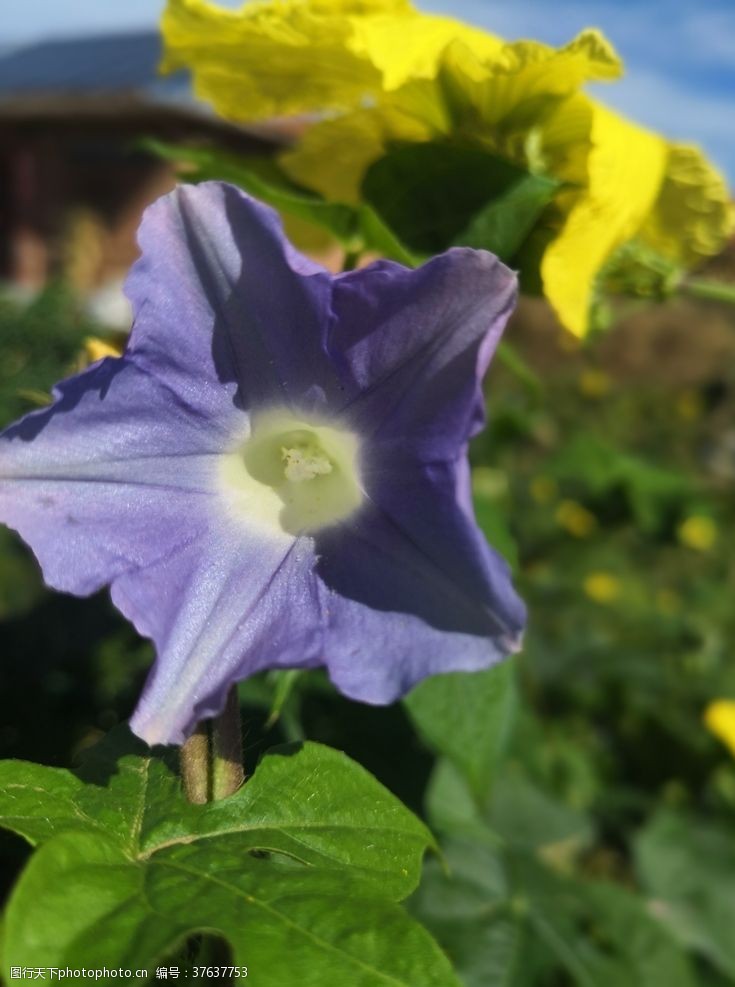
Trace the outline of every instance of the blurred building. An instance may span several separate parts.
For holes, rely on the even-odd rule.
[[[0,281],[12,283],[17,290],[32,293],[50,277],[61,272],[86,293],[115,296],[114,289],[136,254],[135,232],[143,206],[174,185],[174,168],[140,149],[142,136],[174,142],[214,143],[231,151],[269,155],[285,138],[277,124],[245,128],[227,124],[194,98],[186,72],[163,78],[157,72],[161,45],[155,32],[47,41],[0,56]]]

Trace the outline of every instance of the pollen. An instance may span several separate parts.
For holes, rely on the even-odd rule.
[[[275,534],[290,535],[311,534],[342,521],[357,511],[363,501],[358,436],[339,423],[305,415],[296,417],[292,410],[275,407],[253,417],[247,439],[221,457],[217,472],[218,486],[227,503],[244,524],[263,526]]]
[[[287,480],[296,483],[312,480],[316,477],[326,475],[333,471],[333,463],[318,445],[314,444],[309,446],[291,448],[281,447],[281,457],[285,464],[284,473]]]

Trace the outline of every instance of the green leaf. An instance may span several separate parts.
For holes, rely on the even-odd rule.
[[[505,261],[511,260],[558,186],[553,180],[531,175],[523,169],[482,149],[437,141],[397,146],[373,164],[366,173],[362,188],[363,196],[409,249],[423,253],[436,253],[458,243],[492,249]]]
[[[421,884],[409,903],[410,909],[435,935],[450,957],[465,987],[514,987],[519,982],[514,975],[525,949],[523,927],[517,920],[509,904],[510,892],[501,856],[488,847],[466,840],[453,840],[444,848],[449,872],[435,860],[428,861]]]
[[[449,955],[466,987],[535,987],[540,983],[560,983],[591,987],[694,987],[695,980],[686,957],[664,927],[647,910],[646,903],[625,889],[612,884],[566,878],[539,863],[527,852],[504,853],[469,838],[453,839],[443,848],[449,871],[441,869],[436,861],[430,861],[419,889],[410,901],[410,908],[435,935]]]
[[[330,233],[348,252],[358,254],[364,251],[375,251],[383,256],[414,267],[419,261],[400,241],[370,206],[330,202],[296,187],[271,164],[266,177],[261,174],[262,163],[248,160],[217,150],[189,148],[153,140],[145,140],[142,145],[148,151],[166,159],[189,166],[186,176],[196,181],[215,179],[230,182],[286,215],[300,219]]]
[[[523,174],[504,194],[492,200],[474,215],[467,226],[455,239],[454,244],[488,250],[508,261],[514,258],[545,208],[551,201],[560,187],[557,180],[541,175]]]
[[[422,736],[431,747],[451,760],[464,776],[477,801],[486,801],[499,759],[509,737],[517,703],[513,661],[508,661],[486,671],[474,673],[459,672],[428,678],[412,691],[404,702],[409,715]]]
[[[561,481],[582,483],[593,496],[605,495],[618,488],[625,494],[631,510],[642,530],[654,532],[659,525],[666,506],[672,504],[677,505],[692,494],[692,483],[685,475],[656,465],[618,449],[591,433],[582,432],[564,446],[550,464],[550,473]]]
[[[735,978],[735,845],[731,828],[719,828],[694,817],[662,809],[639,835],[635,847],[639,875],[645,888],[654,900],[657,913],[684,944],[702,953],[726,975]]]
[[[253,777],[231,798],[203,805],[186,803],[167,755],[152,754],[119,730],[90,755],[78,774],[11,761],[0,764],[0,822],[32,841],[42,843],[21,876],[8,904],[3,962],[7,970],[11,965],[104,967],[112,964],[149,969],[196,931],[220,932],[231,944],[236,965],[248,965],[262,987],[280,987],[297,976],[300,984],[348,983],[363,987],[386,984],[442,987],[456,983],[448,963],[430,936],[395,903],[417,886],[423,852],[433,841],[425,826],[359,766],[340,753],[313,743],[274,750],[265,756]]]
[[[566,879],[525,857],[515,871],[515,878],[522,886],[528,906],[528,920],[535,933],[579,987],[620,987],[621,983],[640,987],[694,987],[694,976],[686,957],[665,928],[647,911],[646,903],[624,888],[609,883]]]
[[[543,850],[551,857],[572,855],[592,841],[593,832],[588,815],[549,794],[533,782],[514,764],[496,780],[486,816],[489,825],[510,845]]]
[[[539,376],[521,355],[519,351],[505,340],[501,340],[496,349],[495,356],[506,369],[522,383],[532,397],[539,397],[543,389],[543,382]]]
[[[280,671],[276,670],[274,673],[277,677],[274,684],[274,694],[272,704],[266,724],[267,728],[271,726],[277,722],[283,712],[284,708],[301,676],[303,675],[303,671],[299,669],[288,669],[290,670]]]
[[[441,833],[451,836],[468,836],[480,843],[488,843],[493,846],[500,845],[500,839],[489,827],[483,811],[473,796],[466,781],[454,764],[446,758],[438,760],[430,778],[425,797],[426,813],[432,827]]]

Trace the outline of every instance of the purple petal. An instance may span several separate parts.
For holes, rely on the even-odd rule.
[[[387,703],[396,700],[424,677],[441,672],[484,669],[519,648],[526,609],[512,587],[508,565],[488,544],[456,498],[464,473],[447,464],[433,464],[412,472],[396,473],[380,492],[380,502],[373,502],[354,523],[317,539],[318,573],[324,585],[327,619],[326,660],[331,678],[343,693],[366,702]]]
[[[82,595],[95,591],[121,573],[145,567],[194,534],[201,521],[196,507],[211,496],[213,465],[229,434],[243,417],[230,403],[228,417],[206,418],[178,401],[161,382],[126,359],[107,360],[59,386],[55,404],[26,417],[0,435],[0,517],[33,547],[49,586]]]
[[[331,277],[324,269],[298,254],[285,238],[277,213],[230,185],[210,181],[197,186],[181,186],[146,209],[139,234],[142,256],[132,270],[125,287],[136,314],[129,352],[138,363],[165,378],[174,391],[193,406],[217,415],[227,396],[236,393],[239,405],[246,408],[275,401],[288,405],[312,405],[339,394],[339,384],[324,346],[330,320]]]
[[[135,623],[139,631],[154,640],[158,656],[130,725],[148,743],[181,743],[199,721],[220,713],[230,685],[264,668],[311,667],[322,662],[323,634],[316,583],[312,574],[314,560],[309,539],[270,539],[222,524],[213,524],[206,536],[183,546],[180,550],[142,572],[126,574],[112,585],[113,602]]]
[[[515,275],[489,252],[455,248],[412,271],[392,262],[382,262],[334,279],[333,305],[336,321],[329,343],[334,360],[340,367],[349,397],[347,412],[358,431],[384,443],[404,444],[412,456],[428,461],[456,458],[458,448],[482,427],[484,417],[481,381],[515,301],[517,288]]]
[[[27,417],[0,436],[0,516],[33,545],[49,584],[82,595],[111,583],[113,601],[156,645],[157,659],[132,725],[149,742],[181,742],[197,720],[218,713],[230,684],[263,668],[327,665],[334,682],[348,695],[370,702],[390,702],[429,673],[486,667],[517,647],[524,614],[503,561],[487,547],[472,519],[465,445],[482,421],[481,378],[513,301],[516,281],[508,270],[485,253],[456,249],[413,272],[387,262],[334,279],[288,246],[274,212],[230,187],[212,183],[178,190],[147,211],[140,237],[143,254],[127,284],[137,318],[125,358],[105,361],[60,386],[54,406]],[[263,407],[284,415],[283,421],[317,421],[355,432],[364,502],[355,514],[308,537],[281,531],[271,507],[258,508],[260,492],[224,489],[223,454],[247,469],[238,454],[251,426],[249,411]],[[352,468],[350,455],[338,468]]]

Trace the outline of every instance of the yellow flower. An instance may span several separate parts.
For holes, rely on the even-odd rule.
[[[570,188],[559,197],[561,216],[558,229],[544,253],[540,265],[544,293],[554,308],[561,322],[576,335],[583,336],[587,332],[596,276],[615,250],[634,236],[653,207],[664,175],[667,151],[664,139],[633,124],[581,94],[560,107],[546,128],[547,141],[554,138],[561,154],[570,156],[551,172],[571,182],[577,180],[580,188]],[[584,171],[579,170],[582,158]]]
[[[679,540],[686,546],[699,551],[708,551],[713,547],[717,536],[717,526],[712,518],[700,515],[694,515],[685,519],[677,529]]]
[[[591,599],[597,603],[606,604],[612,602],[619,597],[621,590],[620,579],[609,573],[601,571],[591,573],[584,579],[583,586],[585,594]]]
[[[120,356],[124,348],[124,343],[116,336],[109,339],[103,339],[89,336],[84,341],[84,361],[87,365],[108,356],[112,357],[116,357]]]
[[[656,202],[640,231],[641,239],[661,254],[689,267],[719,252],[733,231],[734,213],[728,188],[722,176],[706,159],[698,148],[690,145],[672,144],[668,148],[666,171]]]
[[[257,0],[230,11],[203,0],[170,0],[160,23],[165,47],[162,69],[165,73],[186,67],[193,72],[196,94],[212,103],[220,114],[231,119],[248,120],[288,114],[350,108],[358,104],[367,96],[394,90],[409,79],[434,78],[442,49],[453,39],[464,38],[479,52],[490,53],[502,44],[498,38],[447,17],[419,14],[407,0]]]
[[[681,597],[675,592],[669,589],[663,588],[656,592],[655,600],[656,606],[659,612],[667,616],[673,616],[680,612],[682,608],[682,604]]]
[[[677,263],[690,263],[717,252],[725,243],[733,222],[724,181],[693,148],[685,170],[680,147],[630,122],[587,97],[580,89],[585,82],[616,78],[622,68],[614,52],[598,32],[585,31],[560,50],[532,42],[509,43],[491,54],[479,55],[466,41],[447,44],[436,79],[412,80],[376,103],[312,125],[300,143],[282,156],[283,167],[292,178],[330,198],[359,202],[363,178],[369,168],[394,144],[446,140],[478,146],[532,171],[541,171],[564,183],[530,240],[525,262],[538,265],[542,289],[564,326],[580,337],[586,334],[598,274],[617,249],[636,236]]]
[[[616,54],[598,32],[587,30],[560,49],[534,42],[499,43],[493,51],[483,52],[467,38],[447,40],[433,78],[412,78],[395,91],[386,92],[376,104],[313,125],[294,149],[285,153],[281,161],[291,177],[326,196],[358,202],[364,174],[394,144],[449,139],[473,143],[525,166],[542,168],[547,152],[561,162],[566,155],[558,145],[563,136],[556,126],[543,147],[539,146],[540,125],[556,105],[577,94],[584,82],[614,78],[623,71]],[[571,180],[583,180],[583,168]]]
[[[550,477],[539,475],[532,479],[529,487],[532,498],[539,504],[547,504],[554,499],[557,493],[557,485],[555,480]]]
[[[694,421],[701,417],[704,411],[704,402],[699,392],[693,389],[689,389],[684,391],[677,397],[675,405],[678,415],[686,421]]]
[[[578,384],[581,394],[586,397],[591,398],[600,398],[605,396],[610,393],[612,385],[609,375],[603,371],[596,369],[588,369],[581,373]]]
[[[558,524],[571,535],[580,538],[588,537],[595,529],[598,523],[595,517],[587,508],[577,502],[570,500],[563,500],[559,505],[555,513],[555,518]]]
[[[407,0],[259,0],[232,12],[200,0],[170,0],[162,21],[165,48],[164,69],[191,68],[197,92],[226,117],[243,120],[293,113],[319,114],[298,145],[281,156],[282,166],[292,179],[334,201],[359,202],[364,174],[396,144],[440,141],[478,148],[528,170],[558,179],[561,187],[523,246],[522,273],[537,274],[539,285],[563,324],[577,336],[586,334],[599,273],[617,250],[635,238],[676,264],[691,265],[722,248],[734,223],[724,181],[695,148],[671,143],[619,116],[583,94],[585,83],[617,79],[623,69],[616,53],[599,31],[587,30],[558,50],[535,41],[508,42],[449,18],[419,13]]]
[[[472,469],[472,486],[475,493],[480,496],[489,499],[497,499],[508,493],[508,477],[503,471],[483,466]]]
[[[704,715],[704,722],[708,730],[724,743],[735,757],[735,701],[722,699],[711,702],[706,709]]]

